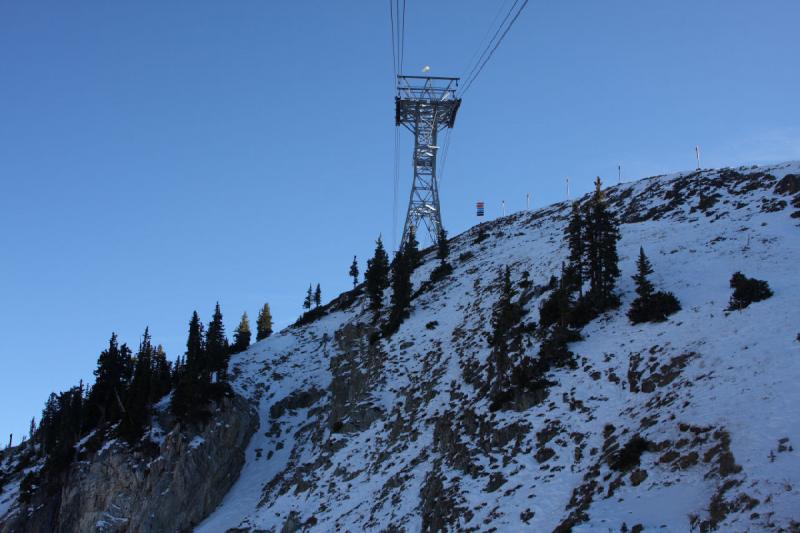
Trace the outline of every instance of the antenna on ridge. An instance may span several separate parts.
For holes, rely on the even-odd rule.
[[[702,169],[701,168],[700,159],[700,149],[699,145],[696,145],[695,149],[696,153],[697,169],[698,170]]]

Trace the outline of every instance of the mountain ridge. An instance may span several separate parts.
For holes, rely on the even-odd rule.
[[[800,161],[773,165],[703,170],[655,176],[602,189],[608,205],[620,218],[618,308],[604,312],[581,329],[582,340],[569,343],[577,367],[550,369],[543,393],[498,410],[487,392],[488,336],[501,289],[500,274],[508,267],[526,331],[517,357],[536,357],[542,338],[535,333],[541,303],[551,294],[568,252],[563,238],[573,202],[565,201],[480,224],[449,240],[453,273],[433,282],[436,250],[428,248],[413,275],[414,295],[409,315],[393,335],[383,339],[360,286],[302,317],[293,325],[231,357],[230,383],[239,399],[217,407],[208,426],[166,429],[169,397],[159,403],[150,434],[161,451],[155,459],[137,457],[120,444],[107,443],[75,464],[55,516],[77,518],[79,531],[137,531],[155,527],[212,531],[636,531],[664,528],[668,530],[800,530],[800,458],[795,448],[800,440],[797,381],[800,376],[800,289],[795,281],[800,252]],[[641,245],[655,267],[651,278],[657,290],[674,292],[683,308],[662,323],[631,324],[626,315],[634,295],[632,275]],[[48,531],[47,518],[17,503],[22,471],[12,450],[0,460],[5,492],[0,492],[0,531]],[[727,311],[731,276],[736,271],[768,281],[775,295],[739,311]],[[178,513],[181,499],[164,498],[163,487],[190,487],[203,507]],[[162,493],[126,493],[119,480],[143,478]],[[129,500],[143,508],[164,505],[156,523],[140,519]],[[79,472],[107,472],[125,464],[122,475],[80,477]],[[184,463],[211,470],[186,474]],[[93,493],[120,492],[115,499],[95,497]],[[225,462],[215,461],[228,447],[231,457]],[[212,487],[203,477],[225,480]]]
[[[623,223],[620,250],[622,306],[585,326],[582,340],[569,346],[578,355],[579,369],[551,372],[556,384],[543,403],[520,412],[490,413],[487,399],[467,382],[472,368],[482,369],[488,354],[485,337],[498,291],[495,281],[499,267],[510,266],[517,287],[524,271],[542,288],[564,260],[563,232],[571,201],[481,224],[450,240],[454,274],[417,295],[410,316],[390,339],[369,345],[370,323],[361,295],[311,323],[286,330],[234,359],[236,391],[261,402],[262,428],[252,442],[268,460],[248,459],[239,481],[198,531],[226,529],[383,531],[452,529],[461,531],[580,530],[666,527],[676,529],[796,528],[798,517],[791,508],[800,474],[796,452],[776,451],[800,440],[790,402],[733,392],[719,383],[738,383],[728,367],[749,373],[767,372],[774,395],[796,398],[776,369],[779,360],[786,375],[798,376],[798,343],[788,310],[800,303],[790,267],[798,258],[798,163],[677,173],[609,187],[604,192]],[[656,287],[677,293],[685,308],[662,324],[629,325],[624,313],[631,301],[634,259],[641,243],[654,263]],[[768,280],[777,295],[742,312],[726,313],[729,277],[736,270]],[[787,420],[763,417],[781,429],[753,444],[742,433],[765,431],[763,422],[739,417],[748,407],[781,405]],[[619,473],[608,464],[637,435],[649,441],[640,467]],[[432,250],[414,274],[414,288],[420,288],[436,264]],[[788,480],[784,488],[764,471],[781,462]],[[526,318],[535,320],[544,291],[526,303]],[[708,389],[724,397],[719,407],[694,390]],[[717,328],[724,339],[713,340],[702,327]],[[755,357],[754,361],[725,358],[724,353]],[[294,407],[270,412],[280,402]],[[776,315],[767,321],[765,309]]]

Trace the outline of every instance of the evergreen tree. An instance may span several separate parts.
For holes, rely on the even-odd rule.
[[[349,276],[353,278],[353,288],[356,289],[358,282],[359,270],[358,266],[357,257],[354,255],[353,261],[350,267],[349,272]]]
[[[321,288],[319,283],[318,283],[315,290],[314,295],[314,301],[315,307],[319,307],[321,304]]]
[[[247,349],[250,345],[251,335],[249,320],[246,312],[244,312],[234,334],[234,342],[231,348],[231,353],[238,353]]]
[[[585,268],[584,259],[583,220],[579,204],[577,201],[572,204],[572,211],[570,220],[565,230],[565,235],[569,250],[569,261],[566,271],[566,283],[572,288],[582,294],[583,276]]]
[[[55,448],[57,441],[60,416],[58,396],[54,393],[51,393],[46,401],[40,420],[40,437],[43,453],[48,454]]]
[[[521,310],[512,300],[516,294],[511,279],[510,267],[506,266],[500,273],[499,279],[500,289],[500,296],[494,308],[491,322],[492,330],[488,337],[488,343],[492,350],[488,362],[488,380],[493,393],[506,389],[509,384],[508,379],[511,368],[510,343],[512,330],[518,323],[521,317]]]
[[[185,372],[185,361],[183,356],[178,356],[174,364],[171,379],[172,386],[176,386],[180,381]]]
[[[152,369],[154,350],[148,328],[146,328],[136,355],[133,378],[127,395],[125,413],[120,423],[119,434],[131,444],[141,437],[149,415],[149,406],[152,395],[151,387],[153,382]]]
[[[223,319],[219,303],[217,301],[213,316],[207,330],[205,346],[206,352],[206,357],[210,366],[210,372],[216,373],[218,380],[225,380],[227,376],[227,370],[230,351],[228,341],[225,334]]]
[[[562,274],[559,283],[558,289],[556,290],[558,306],[558,319],[557,323],[559,328],[567,328],[571,321],[571,317],[574,306],[573,292],[574,288],[569,280],[566,267],[562,263]]]
[[[366,289],[370,302],[370,308],[377,314],[382,306],[383,294],[389,283],[389,262],[388,255],[384,248],[381,237],[379,237],[376,242],[375,252],[373,258],[367,261],[367,269],[365,273],[365,281]]]
[[[414,226],[410,226],[408,237],[402,248],[403,255],[406,257],[407,264],[410,269],[410,273],[414,271],[421,263],[421,255],[419,249],[419,244],[416,237],[416,232]]]
[[[601,312],[617,304],[618,300],[614,293],[616,280],[620,273],[618,265],[617,244],[619,237],[618,223],[614,214],[608,210],[604,195],[601,189],[602,183],[598,177],[595,183],[596,189],[593,198],[589,203],[583,240],[586,257],[585,267],[590,283],[590,298],[597,313]]]
[[[408,314],[408,310],[410,306],[412,295],[411,273],[413,269],[411,262],[413,257],[408,254],[409,250],[409,246],[404,246],[402,250],[396,254],[391,266],[392,276],[392,285],[391,306],[389,316],[387,323],[384,327],[384,335],[387,337],[396,332],[402,322]]]
[[[194,310],[190,323],[184,362],[188,379],[192,381],[203,382],[210,382],[210,367],[206,360],[204,341],[204,327],[196,311]]]
[[[311,283],[308,288],[307,293],[305,299],[303,303],[303,308],[307,310],[310,310],[312,306],[313,300],[313,291]]]
[[[151,402],[157,402],[172,389],[172,366],[168,360],[163,346],[159,344],[155,349],[153,355],[151,376],[153,383],[151,389]]]
[[[81,435],[82,422],[85,408],[84,403],[84,391],[82,381],[81,384],[58,394],[52,393],[48,399],[42,414],[39,431],[39,438],[43,453],[47,458],[44,469],[57,479],[60,473],[68,467],[71,462],[75,452],[75,444],[79,439]]]
[[[731,311],[736,310],[741,310],[747,307],[752,303],[764,300],[771,297],[773,293],[767,281],[754,278],[750,278],[739,272],[735,272],[730,279],[730,288],[734,289],[733,293],[730,299],[729,306],[727,310]]]
[[[453,268],[447,260],[449,256],[449,245],[447,241],[447,235],[445,229],[440,229],[437,241],[437,257],[441,262],[431,271],[430,280],[432,283],[442,279],[453,271]]]
[[[94,372],[95,384],[91,389],[87,401],[87,413],[86,420],[88,430],[105,423],[114,423],[120,419],[124,410],[122,402],[125,396],[131,374],[130,350],[121,350],[118,344],[117,335],[112,333],[107,350],[102,351],[98,358],[97,367]]]
[[[637,262],[637,274],[631,277],[635,280],[637,298],[633,301],[628,312],[628,317],[634,324],[642,322],[658,322],[666,320],[668,316],[680,310],[680,303],[672,293],[662,291],[654,292],[654,286],[647,277],[653,273],[653,268],[642,247],[640,247],[640,252]]]
[[[259,341],[269,337],[272,333],[273,323],[270,308],[268,303],[265,303],[259,313],[257,321],[257,333],[256,340]]]
[[[437,242],[437,257],[440,261],[441,265],[446,263],[450,253],[449,244],[447,240],[447,232],[442,228],[441,228],[438,235]]]
[[[640,253],[637,262],[637,274],[633,276],[636,286],[636,293],[639,298],[646,299],[652,296],[654,289],[653,284],[649,281],[648,276],[653,273],[652,265],[646,256],[642,246],[640,246]]]
[[[178,420],[185,422],[190,422],[207,419],[208,415],[207,407],[211,378],[211,366],[206,355],[204,340],[204,328],[196,311],[194,311],[190,322],[186,353],[180,369],[175,375],[178,379],[172,396],[171,410]]]

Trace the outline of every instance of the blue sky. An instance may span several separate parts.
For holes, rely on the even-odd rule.
[[[218,299],[230,333],[245,309],[253,318],[262,303],[269,301],[279,327],[297,318],[307,284],[320,282],[325,300],[350,286],[347,271],[354,253],[363,265],[379,233],[392,245],[393,80],[387,2],[6,2],[0,3],[0,291],[0,431],[20,436],[49,393],[88,379],[112,330],[134,346],[146,325],[172,358],[183,352],[188,319],[195,308],[207,322]],[[535,207],[564,199],[564,176],[571,176],[574,192],[588,191],[596,175],[615,181],[618,163],[627,179],[694,167],[694,145],[701,145],[704,167],[800,158],[800,74],[798,70],[800,3],[795,1],[531,2],[467,95],[456,121],[441,189],[444,224],[453,235],[474,224],[474,201],[485,200],[489,217],[497,216],[503,199],[511,211],[523,208],[529,191]],[[500,4],[474,0],[407,1],[405,72],[416,75],[427,64],[433,75],[462,76]],[[399,209],[403,213],[410,183],[410,137],[403,133]]]

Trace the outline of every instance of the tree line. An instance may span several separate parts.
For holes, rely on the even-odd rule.
[[[88,387],[83,383],[58,393],[51,393],[46,402],[39,421],[31,420],[29,438],[25,444],[31,455],[45,458],[39,482],[53,487],[60,478],[61,472],[73,461],[78,441],[94,439],[98,442],[116,437],[132,445],[139,444],[150,424],[155,404],[171,393],[170,409],[177,421],[188,424],[200,421],[210,416],[209,403],[228,393],[228,364],[231,355],[246,350],[250,344],[252,335],[247,313],[243,314],[230,343],[226,336],[221,309],[218,303],[206,328],[195,311],[190,320],[185,353],[171,363],[162,345],[153,342],[149,327],[145,329],[135,351],[125,343],[120,343],[116,333],[112,333],[106,348],[100,352],[94,374],[94,383]],[[263,340],[271,335],[273,323],[269,304],[263,304],[256,325],[256,340]],[[31,476],[25,484],[30,491],[35,484]]]
[[[487,392],[492,399],[492,409],[502,409],[528,401],[541,401],[549,384],[545,376],[552,368],[577,366],[573,352],[569,348],[569,343],[582,339],[581,328],[604,312],[619,306],[620,300],[615,288],[620,274],[617,246],[620,238],[619,222],[614,212],[609,209],[602,187],[602,182],[597,178],[593,196],[582,205],[574,202],[564,234],[568,260],[562,264],[559,276],[553,276],[547,285],[540,289],[550,292],[540,303],[538,324],[523,324],[524,308],[511,281],[510,269],[506,267],[500,275],[500,297],[493,311],[491,331],[487,338],[491,350],[487,365]],[[628,314],[632,323],[661,320],[680,309],[680,304],[671,292],[656,292],[648,277],[654,271],[641,248],[635,280],[637,296]],[[534,334],[540,341],[537,357],[524,356],[526,334]],[[526,275],[522,282],[529,284]]]

